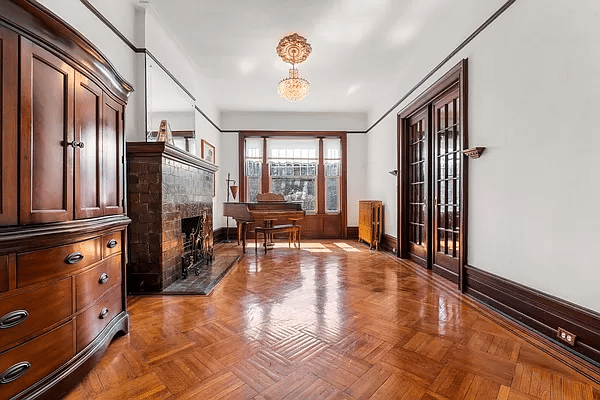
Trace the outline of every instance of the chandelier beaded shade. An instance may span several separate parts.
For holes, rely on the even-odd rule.
[[[304,79],[299,77],[297,69],[293,68],[289,70],[289,77],[282,79],[279,83],[277,89],[278,94],[282,97],[290,101],[294,102],[302,99],[308,94],[309,90],[309,85],[308,81]]]
[[[308,57],[312,50],[311,45],[307,42],[305,38],[295,33],[281,39],[277,47],[277,54],[281,57],[283,61],[292,64],[292,69],[289,70],[289,76],[281,80],[278,85],[277,91],[280,96],[290,101],[294,102],[302,99],[309,93],[309,84],[307,80],[299,77],[298,71],[294,65],[304,62]]]
[[[310,54],[312,50],[311,45],[307,42],[305,38],[295,33],[284,37],[280,41],[277,47],[277,53],[283,60],[285,62],[292,64],[298,64],[304,62]]]

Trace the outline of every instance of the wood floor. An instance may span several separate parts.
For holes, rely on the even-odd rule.
[[[159,296],[130,298],[131,332],[113,341],[100,363],[68,396],[66,400],[119,399],[411,399],[420,400],[469,399],[531,400],[535,399],[600,400],[597,370],[582,374],[558,361],[554,349],[512,328],[502,317],[488,311],[450,289],[442,279],[415,265],[353,241],[347,241],[339,246],[336,241],[307,242],[304,250],[277,248],[266,255],[250,250],[210,296]],[[222,244],[218,251],[238,251],[238,247]]]

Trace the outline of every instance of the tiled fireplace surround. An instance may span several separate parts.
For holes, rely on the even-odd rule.
[[[160,292],[181,277],[181,258],[183,247],[182,219],[201,215],[205,209],[209,215],[207,219],[212,226],[212,207],[214,176],[216,166],[179,149],[162,142],[128,142],[127,147],[127,173],[128,215],[132,220],[129,230],[128,240],[129,258],[127,273],[127,288],[129,293]]]

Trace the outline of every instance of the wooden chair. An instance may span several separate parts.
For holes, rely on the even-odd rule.
[[[263,235],[265,254],[270,246],[268,245],[273,243],[273,235],[277,233],[288,233],[288,246],[290,247],[293,242],[295,247],[300,248],[300,228],[299,219],[291,219],[292,224],[272,225],[273,221],[268,220],[264,221],[264,226],[254,228],[255,244],[255,252],[257,252],[258,238],[259,233]],[[284,202],[285,200],[284,196],[280,194],[270,193],[257,194],[257,202]]]

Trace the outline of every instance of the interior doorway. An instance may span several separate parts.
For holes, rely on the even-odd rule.
[[[398,200],[398,257],[409,259],[429,269],[462,287],[462,267],[466,262],[466,215],[467,168],[462,150],[467,148],[467,79],[466,59],[462,61],[428,89],[407,107],[399,113],[398,146]]]

